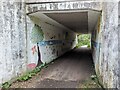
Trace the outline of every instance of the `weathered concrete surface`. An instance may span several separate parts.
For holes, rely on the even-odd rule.
[[[118,41],[120,40],[119,35],[120,31],[119,29],[120,25],[118,25],[118,16],[119,18],[118,9],[118,2],[97,2],[91,1],[93,2],[88,1],[84,2],[85,1],[67,2],[58,3],[34,4],[28,4],[26,8],[24,3],[21,2],[25,0],[21,0],[18,4],[18,2],[15,3],[14,0],[7,1],[7,2],[4,0],[0,1],[0,27],[1,25],[0,34],[0,84],[13,78],[27,71],[26,68],[29,61],[30,56],[27,51],[28,48],[34,50],[36,53],[36,49],[33,47],[32,49],[33,44],[29,44],[27,40],[29,39],[30,32],[29,31],[25,32],[25,31],[33,28],[34,24],[33,22],[29,22],[31,26],[28,27],[26,23],[26,19],[30,19],[25,16],[26,12],[24,11],[27,11],[27,13],[33,13],[39,10],[43,11],[44,10],[70,10],[87,9],[102,10],[101,22],[100,23],[101,25],[96,26],[96,30],[99,30],[94,34],[95,36],[94,41],[95,53],[92,54],[95,56],[93,56],[97,74],[100,76],[102,82],[104,86],[104,87],[115,88],[120,88],[120,80],[119,82],[120,74],[120,68],[119,51],[119,43]],[[33,61],[37,59],[37,54],[33,60]],[[116,0],[110,0],[113,1],[118,1]],[[27,27],[28,29],[25,28]]]
[[[87,79],[93,74],[94,74],[94,70],[93,66],[91,50],[84,48],[86,49],[82,48],[84,49],[76,49],[69,52],[65,54],[61,57],[57,59],[54,63],[48,66],[48,68],[43,69],[43,71],[41,73],[42,77],[40,78],[42,79],[37,85],[36,83],[36,87],[43,88],[57,88],[55,87],[60,88],[75,88],[79,86],[81,82]]]
[[[26,39],[25,22],[25,4],[21,2],[14,2],[13,0],[5,1],[7,0],[3,0],[1,1],[0,2],[0,84],[5,82],[9,80],[12,80],[10,79],[19,76],[17,75],[23,74],[26,70]]]
[[[118,63],[119,59],[118,50],[118,19],[118,2],[104,2],[103,5],[102,13],[100,19],[99,17],[98,23],[95,30],[94,30],[92,38],[93,48],[93,57],[95,65],[96,72],[102,83],[103,83],[104,87],[113,88],[119,88],[120,83],[118,78],[120,78],[120,74],[118,69],[119,69],[120,64]]]
[[[77,42],[76,33],[75,33],[62,25],[51,19],[43,14],[35,15],[37,14],[32,14],[28,17],[27,22],[27,29],[28,33],[27,40],[27,47],[28,45],[27,49],[28,53],[27,52],[28,58],[28,65],[32,63],[38,64],[38,54],[37,43],[38,43],[40,53],[40,57],[39,60],[40,60],[44,63],[48,63],[60,56],[66,52],[74,48],[75,47]],[[38,42],[35,43],[33,42],[36,37],[37,39],[38,35],[36,30],[34,30],[34,26],[35,24],[38,25],[43,35],[43,40],[39,40],[38,38]],[[33,36],[31,35],[35,35]],[[32,36],[32,38],[30,37]],[[33,37],[34,39],[32,39]]]
[[[27,7],[27,13],[35,13],[33,12],[48,10],[48,11],[61,10],[65,10],[72,9],[70,10],[83,9],[87,9],[102,10],[102,14],[100,18],[98,20],[98,24],[96,25],[95,32],[93,32],[94,37],[93,35],[94,41],[93,39],[93,44],[92,44],[94,48],[93,52],[93,56],[95,65],[96,71],[98,75],[101,79],[102,84],[103,82],[104,87],[115,88],[119,88],[119,80],[118,78],[120,77],[119,72],[119,67],[118,60],[119,62],[118,53],[118,4],[117,0],[109,2],[86,2],[82,1],[70,2],[52,3],[38,4],[28,4]]]
[[[102,11],[87,10],[81,10],[67,11],[63,10],[65,11],[59,11],[61,12],[55,11],[51,11],[47,12],[49,11],[45,12],[45,11],[39,13],[43,13],[52,19],[53,19],[63,25],[69,28],[71,28],[69,29],[79,34],[80,33],[84,34],[87,33],[87,34],[92,32],[93,31],[95,26],[96,26],[97,20],[97,19],[99,16],[101,12]]]
[[[118,9],[118,47],[119,53],[118,51],[118,56],[120,56],[120,2],[119,0]],[[120,57],[118,57],[118,64],[119,68],[118,69],[118,73],[120,73]],[[118,87],[120,88],[120,75],[118,74],[119,75],[118,80],[119,80],[118,83],[119,83]]]
[[[55,60],[53,63],[49,64],[47,68],[42,69],[42,70],[38,76],[37,75],[37,79],[33,78],[33,80],[28,81],[27,84],[23,82],[22,84],[20,83],[16,83],[11,86],[14,87],[23,87],[21,88],[27,87],[32,88],[30,87],[41,88],[76,88],[80,86],[82,82],[90,78],[94,73],[93,63],[92,58],[91,50],[86,48],[83,48],[79,49],[75,49],[65,54],[61,57]]]
[[[85,10],[87,9],[97,10],[99,10],[97,11],[102,10],[102,3],[101,2],[87,1],[77,1],[73,2],[62,2],[50,3],[36,4],[27,4],[26,9],[26,13],[30,14],[28,13],[34,13],[40,11],[49,10],[47,11],[52,10],[52,11],[59,10],[71,10],[69,9],[74,10],[79,10],[77,9],[82,10],[86,9]]]

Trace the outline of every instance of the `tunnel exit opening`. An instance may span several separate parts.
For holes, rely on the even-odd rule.
[[[78,34],[77,37],[78,42],[76,46],[78,48],[82,47],[85,48],[91,48],[91,34]]]

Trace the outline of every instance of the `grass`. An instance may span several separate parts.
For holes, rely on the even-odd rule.
[[[79,35],[78,36],[78,44],[75,46],[78,48],[82,46],[87,45],[87,46],[89,49],[91,45],[90,44],[91,38],[90,34],[81,34]]]

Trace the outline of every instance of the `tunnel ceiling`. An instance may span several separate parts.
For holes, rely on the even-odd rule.
[[[47,13],[46,15],[51,18],[63,25],[76,32],[80,32],[84,33],[85,32],[89,32],[85,30],[88,30],[88,12],[70,12],[68,13]]]
[[[91,33],[92,29],[93,31],[97,23],[100,13],[99,11],[89,10],[77,10],[79,11],[75,10],[77,11],[62,11],[64,12],[60,11],[50,12],[51,11],[46,12],[48,11],[44,12],[38,12],[33,14],[33,15],[39,17],[40,19],[40,15],[41,13],[52,19],[66,27],[73,31],[77,33]]]

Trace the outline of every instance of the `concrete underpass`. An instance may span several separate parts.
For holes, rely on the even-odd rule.
[[[10,87],[13,88],[17,87],[24,88],[55,88],[85,88],[81,86],[86,80],[90,79],[92,75],[95,75],[94,66],[92,57],[91,50],[87,48],[76,48],[78,49],[74,49],[66,53],[60,57],[56,59],[51,63],[49,64],[47,68],[42,69],[42,71],[37,75],[30,80],[26,82],[18,83],[20,82],[15,83]],[[98,88],[97,84],[95,85],[91,83],[91,87],[89,86],[87,87],[92,88]]]
[[[39,65],[39,63],[37,62],[48,63],[54,60],[54,62],[46,67],[48,68],[42,70],[37,78],[40,78],[37,80],[33,80],[33,83],[22,85],[19,87],[27,87],[46,88],[81,88],[81,86],[79,86],[93,75],[95,75],[94,68],[94,66],[92,56],[92,50],[87,48],[75,48],[77,43],[78,43],[77,39],[77,35],[80,34],[90,34],[94,31],[100,17],[101,11],[91,10],[86,10],[81,10],[61,11],[42,11],[34,13],[28,14],[29,18],[30,18],[32,23],[35,24],[30,34],[28,42],[31,46],[32,43],[32,47],[39,47],[38,52],[39,50],[39,55],[37,54],[35,55],[33,51],[31,56],[30,54],[29,60],[34,60],[32,64],[28,64],[29,68],[35,65]],[[35,63],[35,58],[39,58],[37,60]],[[29,40],[31,40],[31,44],[30,42]],[[39,31],[36,30],[38,29]]]
[[[120,5],[119,1],[115,0],[111,2],[103,1],[97,2],[94,0],[88,1],[90,0],[79,0],[75,1],[65,0],[67,1],[61,0],[40,0],[42,1],[36,0],[21,0],[21,2],[17,2],[13,0],[8,1],[2,0],[0,3],[0,27],[1,25],[0,37],[0,87],[7,84],[12,87],[23,87],[48,88],[57,88],[55,87],[62,88],[81,88],[82,83],[91,77],[91,76],[96,74],[100,84],[105,88],[120,88],[120,59],[119,55],[120,49],[119,45],[120,35],[119,37],[120,29],[120,11],[119,13]],[[43,68],[40,73],[36,74],[37,75],[26,82],[15,82],[20,75],[20,77],[27,73],[31,71],[41,64],[48,64],[48,68]],[[91,43],[91,48],[75,48],[78,43],[78,34],[90,34],[91,38],[90,45]]]
[[[77,35],[82,34],[91,34],[91,42],[94,42],[92,36],[93,38],[92,32],[94,32],[96,27],[99,23],[100,15],[101,11],[91,10],[72,10],[67,11],[63,10],[65,11],[45,11],[37,12],[29,14],[28,15],[31,20],[32,24],[28,24],[28,32],[30,33],[28,36],[28,47],[34,48],[35,47],[39,47],[39,56],[34,56],[34,49],[33,51],[32,49],[33,53],[31,56],[31,52],[28,52],[28,53],[31,57],[29,57],[29,59],[33,59],[33,58],[37,57],[38,57],[39,60],[44,63],[48,63],[53,60],[76,47],[77,42],[78,43],[77,39]],[[29,27],[33,24],[34,26],[32,30],[30,32]],[[92,45],[92,43],[90,44]],[[94,46],[90,46],[92,47]]]

